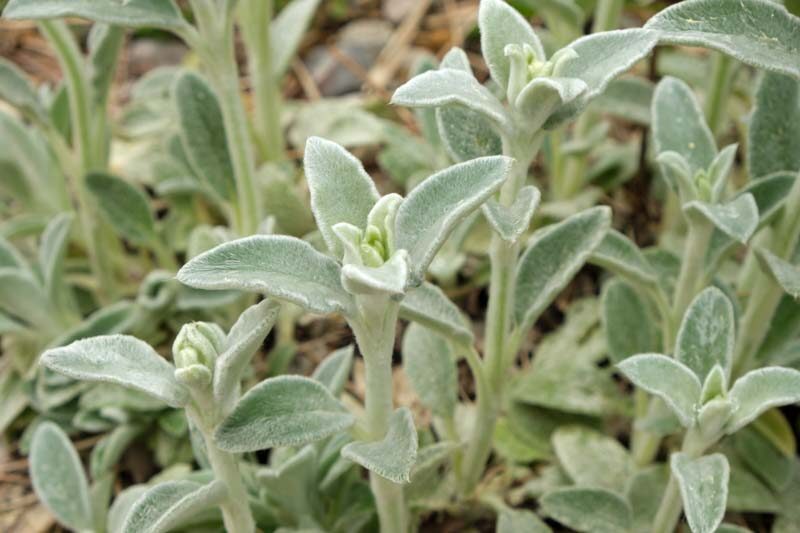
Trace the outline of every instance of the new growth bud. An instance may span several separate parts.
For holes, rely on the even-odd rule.
[[[188,385],[207,385],[211,380],[216,359],[218,355],[224,348],[225,336],[221,329],[215,324],[203,322],[196,322],[183,325],[172,346],[173,358],[176,368],[176,377]]]

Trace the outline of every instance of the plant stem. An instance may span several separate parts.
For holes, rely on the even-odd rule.
[[[720,53],[716,53],[713,60],[713,64],[712,75],[708,86],[705,104],[705,115],[710,129],[712,133],[717,134],[724,121],[726,106],[730,92],[733,78],[735,62],[727,55]]]
[[[492,388],[487,379],[483,364],[477,352],[473,346],[465,346],[466,356],[467,361],[476,383],[477,410],[476,421],[476,428],[470,440],[462,462],[460,491],[463,496],[467,496],[477,484],[483,472],[491,447],[493,431],[487,428],[483,431],[478,430],[479,424],[487,423],[493,427],[498,408],[496,398]]]
[[[783,295],[783,289],[772,280],[770,276],[759,270],[755,274],[755,281],[739,329],[733,363],[733,378],[737,377],[749,370],[770,328],[773,317]],[[780,217],[776,223],[772,251],[782,259],[789,260],[794,253],[800,240],[800,179],[794,183]]]
[[[652,533],[674,533],[678,521],[682,512],[682,502],[677,481],[671,474],[659,508],[653,523]]]
[[[661,436],[656,433],[640,429],[640,422],[646,418],[668,412],[665,404],[657,397],[650,397],[642,390],[637,388],[635,394],[635,416],[631,441],[631,449],[635,464],[642,467],[651,463],[657,455],[661,441]],[[644,292],[648,292],[655,303],[662,323],[662,339],[663,353],[672,353],[676,333],[672,318],[672,312],[666,295],[662,289],[657,286],[643,287]]]
[[[477,411],[474,429],[468,444],[463,464],[461,493],[466,496],[473,490],[479,481],[491,453],[492,438],[496,422],[503,389],[503,383],[509,364],[509,359],[516,351],[515,343],[509,341],[511,337],[514,288],[516,277],[516,265],[519,252],[519,242],[509,244],[494,233],[490,247],[491,274],[485,334],[485,345],[484,364],[480,365],[476,362],[470,363],[477,386]],[[537,133],[527,142],[513,143],[504,138],[504,154],[516,158],[511,174],[500,193],[500,203],[507,206],[512,204],[525,182],[529,165],[535,157],[543,139],[542,133]]]
[[[624,2],[621,0],[598,0],[597,4],[595,8],[594,17],[592,28],[592,33],[596,33],[613,30],[618,28]]]
[[[683,259],[673,302],[672,324],[676,325],[680,323],[687,308],[701,288],[701,284],[706,278],[705,260],[706,254],[713,230],[713,226],[709,221],[699,218],[690,218],[689,222],[688,234],[684,249]]]
[[[191,5],[198,23],[200,37],[197,42],[190,42],[200,56],[209,75],[209,79],[219,99],[225,130],[226,139],[233,166],[236,181],[237,197],[235,208],[237,232],[243,236],[252,235],[257,229],[260,219],[258,190],[256,186],[254,150],[245,111],[240,92],[238,71],[235,54],[233,32],[233,17],[227,13],[221,13],[215,3],[208,0],[192,0]]]
[[[271,27],[274,11],[274,0],[240,0],[240,24],[243,40],[248,50],[248,65],[255,109],[254,126],[255,138],[264,161],[276,161],[284,158],[285,143],[281,126],[281,96],[279,88],[279,80],[274,71],[273,54],[271,43]]]
[[[670,478],[660,505],[655,517],[651,533],[674,533],[677,524],[683,509],[683,504],[679,489],[678,483],[674,475],[670,472]],[[704,438],[696,428],[691,428],[687,432],[683,440],[681,451],[693,459],[700,457],[704,452],[718,440],[719,436],[711,438]]]
[[[359,349],[364,359],[366,387],[365,397],[366,419],[366,428],[369,439],[376,441],[383,439],[388,431],[388,424],[393,412],[392,362],[399,309],[399,304],[383,295],[373,296],[363,295],[358,297],[360,316],[349,319],[350,325],[355,335]],[[405,503],[402,486],[392,482],[370,471],[370,483],[376,503],[382,533],[409,533],[409,515]]]
[[[96,214],[96,209],[85,186],[85,174],[93,170],[104,170],[105,162],[95,161],[92,147],[91,88],[89,87],[83,57],[67,25],[63,21],[41,20],[39,24],[40,29],[55,50],[64,78],[68,93],[74,148],[78,155],[78,162],[75,176],[76,208],[86,243],[87,253],[94,276],[99,282],[98,298],[104,303],[113,301],[116,295],[113,273],[101,239],[101,225]]]
[[[216,479],[222,481],[227,488],[228,494],[226,499],[220,504],[226,531],[230,533],[251,533],[255,531],[255,525],[249,505],[248,495],[240,474],[236,458],[231,454],[223,451],[216,447],[211,437],[205,436],[207,455]]]
[[[240,473],[236,456],[218,448],[213,438],[214,429],[222,419],[219,407],[215,405],[213,393],[209,384],[205,386],[197,385],[189,385],[192,401],[186,408],[186,414],[203,436],[207,455],[215,478],[223,483],[228,491],[226,497],[219,505],[222,512],[225,529],[228,533],[253,533],[255,529],[255,522],[249,504],[248,494]]]

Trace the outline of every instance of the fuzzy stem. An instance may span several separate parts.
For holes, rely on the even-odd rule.
[[[226,530],[230,533],[252,533],[255,529],[255,525],[249,505],[247,492],[241,477],[235,456],[221,450],[214,444],[213,439],[206,435],[205,440],[208,458],[216,479],[222,481],[227,488],[228,494],[226,499],[220,505]]]
[[[64,78],[68,93],[74,147],[78,155],[77,171],[73,178],[75,182],[76,204],[92,271],[100,285],[98,295],[101,302],[112,302],[117,294],[109,260],[104,252],[105,248],[101,240],[101,225],[96,214],[96,209],[85,186],[85,174],[93,170],[103,170],[106,163],[94,161],[94,152],[92,148],[91,89],[88,82],[83,58],[67,25],[62,21],[43,20],[38,23],[40,29],[55,50]]]
[[[384,438],[388,430],[388,424],[393,412],[392,361],[399,308],[399,303],[382,296],[359,296],[360,316],[350,319],[350,325],[355,335],[357,344],[364,359],[366,387],[365,397],[366,419],[366,428],[369,439],[377,441]],[[370,471],[370,485],[377,505],[381,533],[409,533],[409,514],[405,504],[402,486],[392,482]]]
[[[588,161],[588,152],[566,158],[563,172],[557,174],[553,189],[555,198],[560,200],[572,198],[581,188],[586,176]],[[618,27],[623,5],[623,0],[598,0],[595,8],[592,33],[614,30]],[[586,136],[596,121],[591,112],[585,112],[578,118],[573,130],[573,139],[581,139]]]
[[[677,524],[683,509],[683,504],[677,481],[671,471],[669,481],[654,521],[651,533],[674,533]],[[683,440],[681,451],[693,459],[700,457],[707,449],[719,440],[719,435],[704,438],[696,428],[691,428],[687,432]]]
[[[254,99],[255,115],[254,120],[254,131],[261,158],[267,161],[275,161],[284,158],[285,143],[280,121],[281,107],[281,96],[279,88],[279,78],[275,75],[271,42],[271,26],[274,8],[272,0],[240,0],[240,25],[244,42],[248,50],[248,65]]]
[[[200,37],[199,41],[191,43],[200,56],[209,75],[209,79],[218,97],[223,117],[226,139],[233,166],[235,176],[237,196],[234,212],[238,215],[236,219],[236,229],[239,235],[246,236],[256,232],[260,219],[258,190],[256,186],[254,150],[245,111],[240,92],[238,71],[235,54],[233,32],[233,17],[226,13],[220,13],[214,3],[207,0],[193,0],[191,4],[198,22]]]
[[[675,291],[672,316],[673,324],[680,324],[686,310],[693,299],[701,288],[701,284],[705,279],[705,257],[713,231],[713,226],[706,219],[692,218],[689,222],[689,231],[685,245],[681,269]]]
[[[618,28],[620,18],[624,4],[623,0],[598,0],[597,4],[595,8],[594,19],[592,27],[592,33],[610,31]]]
[[[758,270],[755,274],[755,281],[740,325],[733,362],[733,376],[736,377],[749,370],[769,330],[775,312],[783,295],[783,290],[764,272]],[[800,240],[800,179],[798,179],[790,192],[780,218],[776,221],[772,250],[775,254],[784,259],[789,260],[796,249]]]
[[[724,122],[726,106],[730,92],[735,68],[735,61],[725,54],[720,53],[716,53],[713,62],[713,66],[712,75],[708,86],[705,104],[705,114],[710,130],[716,135]]]
[[[510,358],[517,349],[513,342],[509,343],[512,328],[513,294],[516,277],[516,266],[520,243],[509,244],[494,233],[490,247],[491,274],[485,334],[485,378],[482,374],[478,382],[477,409],[477,419],[464,456],[462,494],[467,495],[473,490],[479,481],[491,453],[492,438],[503,391],[503,384]],[[537,133],[527,142],[513,143],[504,138],[504,154],[517,158],[510,175],[500,194],[500,202],[507,206],[512,204],[526,180],[528,168],[538,151],[543,138],[542,133]]]
[[[240,473],[236,456],[218,448],[213,438],[214,429],[222,418],[219,408],[215,405],[212,389],[208,386],[203,388],[199,387],[190,387],[191,394],[193,401],[186,409],[186,413],[194,425],[202,434],[207,454],[215,479],[221,481],[227,489],[227,496],[219,505],[223,515],[225,530],[230,533],[253,533],[255,529],[255,524],[249,504],[248,494]]]
[[[682,502],[677,481],[671,474],[669,480],[653,524],[652,533],[673,533],[682,512]]]

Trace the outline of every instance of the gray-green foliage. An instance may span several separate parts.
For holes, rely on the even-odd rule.
[[[124,26],[174,28],[186,23],[174,2],[170,0],[129,0],[122,5],[114,0],[81,0],[77,1],[65,0],[12,0],[6,4],[3,15],[9,18],[34,19],[46,19],[73,16],[85,18],[109,24],[116,24]]]
[[[89,487],[80,458],[66,434],[56,424],[45,422],[37,428],[31,448],[31,475],[34,488],[39,498],[63,526],[79,531],[94,529],[92,503],[90,498]]]
[[[223,449],[235,452],[252,451],[280,446],[291,446],[315,441],[339,432],[351,426],[356,421],[324,386],[311,379],[294,376],[282,376],[266,380],[246,393],[216,431],[215,440]]]
[[[657,14],[646,23],[645,28],[659,32],[662,42],[700,46],[718,50],[757,67],[800,77],[800,60],[797,55],[800,50],[800,18],[790,14],[783,6],[766,0],[751,0],[735,5],[723,0],[691,0],[673,6]]]
[[[721,454],[714,454],[693,460],[680,453],[672,455],[671,462],[672,473],[677,479],[684,502],[686,517],[692,531],[696,533],[713,533],[721,523],[725,513],[729,472],[728,460]]]
[[[412,324],[405,333],[402,346],[403,360],[403,368],[424,405],[430,409],[434,414],[443,418],[451,418],[454,414],[457,398],[457,379],[454,355],[447,339],[417,324]]]
[[[347,444],[342,450],[342,456],[355,462],[376,473],[380,476],[396,483],[409,483],[411,472],[416,460],[418,447],[418,439],[411,412],[406,408],[400,408],[393,413],[389,421],[388,431],[382,440],[374,442],[367,442],[357,441]]]
[[[151,243],[158,238],[156,232],[154,219],[146,196],[134,186],[119,178],[111,175],[99,173],[93,173],[88,175],[86,179],[87,187],[95,197],[97,203],[109,222],[121,236],[138,245]]]
[[[489,81],[480,83],[465,51],[455,48],[395,91],[391,103],[415,107],[424,141],[358,108],[356,127],[342,119],[355,109],[328,104],[281,116],[276,101],[266,107],[276,128],[247,119],[238,90],[233,42],[236,1],[190,0],[191,25],[172,0],[9,0],[4,16],[39,19],[65,66],[65,90],[37,91],[16,66],[0,61],[0,94],[22,117],[0,114],[3,209],[29,208],[49,223],[22,220],[0,226],[0,332],[16,373],[0,375],[3,428],[28,404],[38,413],[28,433],[34,489],[60,523],[75,530],[154,531],[207,527],[245,533],[256,530],[359,531],[379,522],[382,532],[410,531],[419,513],[451,508],[476,494],[498,512],[497,531],[550,531],[539,515],[581,532],[671,532],[682,509],[693,533],[735,530],[721,522],[726,512],[775,512],[777,531],[797,516],[784,492],[792,490],[791,423],[775,408],[800,401],[800,371],[774,364],[798,365],[795,299],[800,295],[798,150],[800,19],[768,0],[688,0],[659,12],[642,28],[619,29],[613,2],[598,2],[594,16],[574,0],[532,3],[548,30],[538,33],[511,3],[481,0],[477,20]],[[137,85],[118,131],[153,147],[151,172],[124,161],[137,177],[119,179],[107,173],[111,126],[104,114],[124,27],[167,29],[184,39],[199,57],[204,76],[186,71],[163,72]],[[653,162],[669,186],[657,247],[642,251],[636,244],[652,237],[638,228],[612,229],[611,210],[596,201],[618,205],[617,185],[650,159],[637,132],[615,145],[602,112],[651,127]],[[246,19],[255,2],[240,2],[238,16],[248,54],[259,49],[269,57],[248,58],[256,115],[263,115],[265,80],[277,89],[319,1],[294,0],[272,21]],[[717,147],[722,127],[742,123],[741,99],[754,78],[722,55],[712,61],[733,71],[713,79],[700,100],[690,64],[676,72],[663,55],[653,66],[658,86],[639,77],[617,78],[662,44],[702,45],[769,72],[761,73],[745,147],[750,180],[737,166],[738,144]],[[303,239],[270,233],[276,229],[300,236],[314,228],[292,165],[261,144],[287,120],[323,123],[341,141],[391,142],[378,158],[383,169],[399,169],[407,195],[381,194],[361,162],[337,143],[307,134],[303,164],[317,229]],[[299,312],[343,315],[365,364],[354,366],[354,346],[333,351],[308,377],[249,373],[252,359],[277,321],[278,345],[265,361],[273,374],[286,367]],[[95,271],[109,242],[88,204],[124,239],[164,257],[188,256],[176,279],[162,270],[145,277],[136,297],[84,315],[93,302],[136,293],[129,284],[140,263],[128,271],[114,246],[106,268],[128,274],[119,287],[97,291],[73,253],[85,251]],[[199,472],[166,471],[157,482],[123,491],[105,518],[113,467],[133,440],[151,433],[160,457],[190,444]],[[452,300],[461,276],[490,295],[480,334]],[[109,431],[91,456],[92,486],[67,436],[48,419],[77,430]],[[404,376],[434,420],[419,431],[409,408],[395,406],[394,384]],[[587,275],[568,299],[603,284],[602,297],[579,300],[566,309],[559,297],[587,262],[617,277]],[[47,21],[67,15],[94,20],[84,59],[63,23]],[[631,451],[606,432],[607,418],[631,416]],[[677,434],[685,428],[681,451],[668,439],[669,464],[643,468],[658,454],[661,435]],[[412,321],[401,344],[403,373],[393,373],[398,318]],[[243,311],[227,333],[210,319],[230,324],[249,298],[244,291],[269,297]],[[173,345],[171,362],[154,349],[184,322]],[[630,402],[612,374],[618,370],[640,390]],[[162,223],[141,184],[168,203]],[[54,189],[62,171],[86,190]],[[268,467],[255,467],[252,452],[270,448]],[[460,356],[473,377],[474,390],[460,379]],[[537,513],[510,507],[538,497]],[[714,117],[715,96],[734,116]],[[600,32],[581,37],[583,22],[591,19]],[[42,233],[33,261],[27,235]],[[554,333],[552,306],[567,315]],[[502,476],[483,478],[491,460]],[[569,137],[562,126],[583,114]],[[545,146],[544,166],[534,165],[539,147]],[[736,106],[723,98],[730,82]],[[448,291],[426,281],[428,270]],[[211,227],[225,218],[235,229]],[[29,367],[44,347],[38,371]]]

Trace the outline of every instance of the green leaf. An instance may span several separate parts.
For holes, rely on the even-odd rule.
[[[519,12],[502,0],[482,0],[479,6],[478,19],[481,41],[481,50],[491,74],[492,79],[505,90],[508,86],[510,73],[510,61],[505,52],[506,45],[513,44],[530,46],[539,61],[545,61],[545,54],[541,43],[531,26]]]
[[[258,471],[258,479],[269,495],[270,501],[274,501],[284,510],[298,517],[310,513],[315,507],[314,500],[317,490],[317,470],[318,460],[317,453],[313,445],[307,445],[284,462],[273,468],[266,468]]]
[[[658,332],[653,322],[646,302],[632,286],[622,280],[614,279],[605,285],[602,295],[603,311],[603,323],[609,355],[612,362],[616,364],[635,354],[652,352],[656,348],[658,337]]]
[[[716,142],[705,120],[704,115],[692,91],[686,83],[676,78],[664,77],[656,87],[653,99],[652,126],[656,153],[673,152],[680,154],[689,163],[691,179],[699,171],[708,169],[717,154]]]
[[[174,407],[184,406],[188,398],[188,391],[174,379],[174,367],[144,342],[131,336],[119,335],[109,335],[75,341],[67,346],[47,350],[41,357],[40,363],[49,369],[79,380],[114,383],[144,392]]]
[[[41,122],[48,122],[47,113],[40,101],[35,89],[24,72],[13,63],[3,58],[0,58],[0,99],[5,101],[18,109],[22,113],[28,117],[34,118]]]
[[[403,489],[408,501],[419,500],[423,501],[448,483],[448,476],[443,476],[442,471],[450,466],[455,453],[462,445],[449,441],[439,441],[419,449],[416,460],[410,475],[410,484]]]
[[[233,410],[218,427],[215,433],[215,440],[222,449],[232,452],[254,451],[279,446],[295,446],[313,442],[345,430],[354,424],[355,420],[324,386],[315,380],[303,377],[286,375],[265,380],[248,391],[239,401]]]
[[[247,369],[253,356],[271,330],[278,316],[280,305],[273,300],[267,299],[244,311],[230,330],[226,338],[224,351],[218,356],[214,364],[213,388],[215,400],[225,414],[233,407],[232,403],[238,396],[238,391],[243,374]]]
[[[676,359],[694,372],[702,384],[715,365],[720,365],[725,372],[726,376],[730,375],[735,337],[735,320],[733,306],[729,298],[720,290],[715,287],[709,287],[703,291],[692,301],[683,318],[676,341]]]
[[[551,533],[551,529],[533,512],[525,510],[512,510],[508,509],[501,512],[498,516],[496,527],[496,533]]]
[[[755,476],[743,467],[733,463],[730,469],[730,477],[728,485],[728,491],[727,510],[736,512],[759,513],[779,513],[781,509],[775,494]]]
[[[594,100],[592,108],[640,125],[649,126],[651,122],[651,113],[652,101],[655,87],[653,83],[643,78],[631,76],[613,80],[607,86],[605,91]]]
[[[727,426],[726,433],[731,434],[753,421],[762,413],[771,408],[800,402],[800,371],[792,369],[779,367],[765,367],[747,373],[736,381],[730,391],[729,396],[735,407]]]
[[[611,228],[597,247],[593,251],[588,261],[627,279],[634,283],[639,283],[645,285],[651,285],[655,283],[658,277],[658,273],[646,259],[637,245],[626,236]]]
[[[740,526],[732,524],[721,524],[714,533],[753,533],[745,527]],[[774,527],[773,526],[773,531],[776,531]]]
[[[730,468],[727,460],[724,455],[717,453],[701,457],[697,459],[691,459],[686,453],[676,453],[671,456],[670,462],[672,472],[678,482],[683,503],[685,516],[693,533],[713,533],[720,524],[725,513],[728,491],[728,483]]]
[[[14,245],[13,245],[4,237],[0,235],[0,268],[9,268],[13,270],[27,271],[29,268],[27,262]]]
[[[161,483],[148,490],[139,497],[132,506],[127,515],[121,533],[165,533],[173,530],[189,522],[199,513],[216,506],[228,497],[225,485],[222,481],[216,480],[204,485],[190,481],[181,480]]]
[[[782,491],[790,482],[794,471],[793,458],[782,452],[771,440],[764,436],[756,428],[746,428],[737,432],[734,438],[734,444],[738,455],[749,468],[753,472],[762,480],[776,491]]]
[[[57,216],[49,223],[42,236],[42,240],[39,250],[39,263],[44,280],[45,287],[50,295],[51,300],[55,301],[63,269],[63,263],[68,243],[69,234],[74,216],[70,213],[64,213]]]
[[[418,438],[411,413],[408,408],[404,407],[395,410],[388,422],[389,428],[385,437],[381,441],[369,442],[358,441],[347,444],[341,451],[342,456],[359,464],[382,477],[399,484],[409,483],[411,471],[416,461],[418,445]]]
[[[494,122],[502,129],[509,129],[511,125],[511,120],[501,102],[494,96],[490,90],[480,84],[471,73],[453,69],[442,69],[423,73],[411,79],[396,90],[392,97],[391,104],[412,107],[438,107],[453,104],[459,104],[481,114]]]
[[[349,312],[352,306],[352,298],[341,285],[339,264],[331,258],[318,252],[308,243],[292,237],[257,235],[223,244],[194,258],[181,268],[177,275],[178,281],[195,288],[212,290],[231,289],[263,293],[275,298],[285,300],[317,313]]]
[[[495,200],[490,198],[483,206],[481,210],[494,231],[506,242],[515,243],[528,228],[534,213],[540,202],[541,194],[535,186],[526,186],[521,188],[513,204],[505,207]]]
[[[317,10],[320,0],[291,0],[278,14],[271,23],[270,36],[270,49],[272,53],[272,62],[273,74],[277,77],[283,76],[298,48]]]
[[[125,31],[122,27],[104,24],[93,24],[88,37],[89,59],[92,92],[94,103],[99,110],[105,110],[111,85],[115,77],[118,57],[124,41]]]
[[[636,472],[631,478],[625,492],[625,496],[631,505],[633,512],[633,530],[642,533],[649,532],[664,495],[670,475],[667,466],[663,464],[656,464],[644,468]]]
[[[516,110],[521,114],[527,128],[533,131],[539,130],[551,116],[554,111],[574,108],[586,92],[588,88],[584,81],[576,78],[538,77],[534,79],[523,88],[513,103]],[[580,104],[581,108],[586,104]]]
[[[343,391],[352,367],[354,353],[354,349],[353,345],[349,345],[333,352],[324,359],[317,367],[314,371],[311,377],[324,385],[331,393],[334,397],[338,397]]]
[[[700,398],[701,390],[701,383],[696,374],[688,367],[680,362],[661,354],[643,354],[630,357],[616,365],[621,371],[634,385],[662,398],[677,416],[683,425],[688,428],[695,424],[695,411]]]
[[[793,185],[798,177],[798,173],[778,172],[761,178],[752,182],[742,190],[740,194],[752,194],[756,201],[761,225],[768,223],[784,204]]]
[[[611,369],[600,367],[607,354],[604,334],[600,326],[601,311],[599,299],[593,298],[574,302],[568,309],[564,322],[560,328],[548,335],[538,344],[536,355],[530,367],[520,374],[519,379],[512,383],[512,397],[520,402],[563,412],[581,414],[596,417],[607,417],[610,413],[627,414],[627,405],[619,393],[619,387],[613,378]],[[566,352],[571,357],[563,357]]]
[[[198,74],[187,71],[178,76],[173,89],[175,106],[178,111],[178,121],[181,144],[194,172],[220,199],[229,200],[235,197],[235,174],[226,137],[226,131],[221,108],[216,95],[207,82]]]
[[[434,109],[438,132],[448,153],[455,161],[462,162],[481,157],[496,155],[502,154],[502,140],[485,116],[463,105],[448,105]]]
[[[52,306],[44,289],[29,273],[19,270],[6,267],[0,269],[0,308],[10,315],[21,319],[31,325],[48,330],[56,327],[56,318],[53,314]]]
[[[447,420],[454,415],[457,400],[457,371],[453,352],[446,338],[418,324],[411,324],[406,330],[403,340],[402,347],[403,369],[423,405],[432,411],[435,415]]]
[[[330,251],[338,258],[342,257],[344,247],[332,229],[338,223],[348,223],[362,230],[366,229],[368,214],[379,198],[379,194],[372,179],[365,171],[360,161],[338,144],[318,137],[310,137],[306,143],[304,159],[304,168],[311,195],[311,205],[317,224]]]
[[[350,294],[357,295],[366,294],[370,295],[379,294],[389,295],[393,297],[403,296],[409,277],[408,253],[404,250],[398,250],[384,263],[378,267],[373,267],[355,264],[345,264],[342,268],[341,282],[344,287]]]
[[[408,291],[401,302],[400,317],[406,320],[417,322],[434,331],[453,339],[462,344],[471,345],[474,338],[471,325],[461,311],[437,285],[426,282],[418,287]]]
[[[146,196],[137,188],[120,178],[106,174],[93,172],[86,177],[86,184],[109,223],[123,237],[138,245],[145,245],[153,242],[158,238],[156,233],[154,220]]]
[[[759,219],[758,206],[752,194],[742,194],[725,204],[713,204],[697,201],[691,201],[684,206],[685,213],[690,217],[699,217],[708,221],[729,237],[743,244],[747,242],[758,227]]]
[[[748,150],[747,159],[751,178],[755,179],[780,171],[800,171],[800,81],[783,75],[768,72],[763,75],[758,88],[748,130]]]
[[[590,101],[602,94],[612,80],[629,69],[637,62],[649,54],[656,44],[658,35],[652,32],[636,28],[597,33],[585,36],[573,42],[566,48],[577,53],[577,57],[564,63],[556,74],[563,78],[575,78],[584,82],[587,88],[577,100],[557,111],[545,124],[545,129],[552,129],[565,121],[574,117],[587,106]]]
[[[780,258],[765,248],[756,248],[756,254],[762,268],[777,284],[781,286],[786,293],[796,299],[800,299],[800,267],[794,265]]]
[[[519,327],[524,331],[531,327],[540,314],[546,309],[559,293],[573,278],[605,236],[609,228],[611,216],[609,207],[595,207],[577,214],[559,223],[545,228],[535,233],[519,262],[515,291],[515,318]]]
[[[43,422],[36,428],[30,450],[30,473],[35,491],[38,498],[64,527],[78,531],[93,530],[93,514],[88,484],[80,458],[66,434],[53,422]]]
[[[508,175],[513,160],[502,156],[491,156],[454,165],[429,177],[411,191],[397,210],[395,225],[395,236],[396,248],[408,250],[411,269],[411,285],[421,285],[428,267],[436,253],[456,226],[500,188]]]
[[[660,44],[676,44],[707,47],[722,52],[750,65],[800,78],[800,19],[788,13],[782,5],[765,0],[743,0],[735,4],[724,0],[688,0],[661,11],[646,23],[645,28],[658,31]]]
[[[118,0],[9,0],[3,12],[3,17],[13,19],[44,19],[74,17],[84,18],[104,23],[135,27],[153,27],[171,29],[178,28],[186,24],[173,0],[126,0],[122,2]]]
[[[90,471],[92,478],[97,479],[109,473],[113,473],[123,454],[127,449],[133,440],[143,433],[144,426],[136,424],[123,424],[115,428],[98,442],[92,450],[90,461]]]
[[[632,521],[632,512],[630,506],[624,499],[613,492],[603,489],[581,488],[567,487],[550,491],[543,496],[540,501],[542,510],[546,515],[576,531],[591,533],[619,533],[630,529]]]
[[[555,431],[552,436],[552,444],[559,462],[576,485],[585,487],[604,488],[621,494],[634,470],[634,464],[626,449],[616,440],[594,430],[581,426],[564,426]]]

